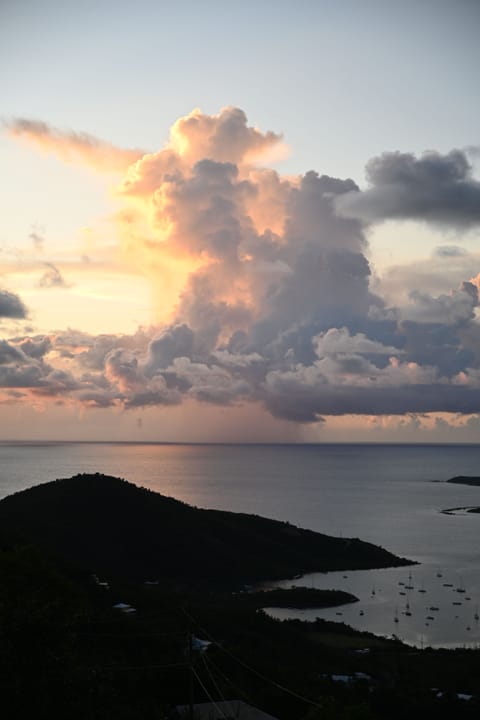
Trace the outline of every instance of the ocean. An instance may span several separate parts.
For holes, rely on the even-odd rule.
[[[420,563],[409,568],[309,575],[282,583],[348,590],[359,598],[359,603],[329,610],[270,611],[278,617],[325,618],[344,622],[354,627],[386,636],[395,635],[412,645],[437,647],[480,646],[480,547],[480,514],[442,514],[441,509],[480,505],[480,488],[444,483],[454,475],[480,475],[480,445],[210,445],[99,443],[0,443],[0,497],[44,482],[82,472],[99,472],[114,475],[196,506],[256,514],[290,522],[301,527],[343,537],[359,537]]]

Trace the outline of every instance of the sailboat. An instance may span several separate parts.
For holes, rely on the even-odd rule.
[[[478,611],[478,606],[477,606],[474,616],[475,621],[478,621],[480,618]]]
[[[411,570],[409,573],[409,584],[404,587],[409,590],[415,589],[414,588],[412,584],[412,579]]]
[[[411,616],[412,614],[410,610],[410,605],[408,601],[408,599],[406,603],[405,615],[407,616]]]
[[[464,585],[463,579],[461,578],[460,586],[456,588],[456,592],[459,593],[466,593],[466,591]]]

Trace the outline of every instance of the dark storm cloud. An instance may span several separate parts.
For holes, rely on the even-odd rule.
[[[338,385],[324,385],[316,379],[315,382],[305,384],[298,380],[278,376],[269,380],[265,393],[265,405],[275,416],[295,422],[315,422],[323,415],[365,414],[372,415],[401,415],[411,413],[419,414],[441,412],[464,414],[478,413],[480,405],[480,388],[473,389],[462,386],[430,383],[393,387],[375,387],[373,383],[371,387],[353,387]]]
[[[404,352],[409,361],[414,362],[422,366],[434,365],[446,377],[451,377],[464,370],[475,365],[475,355],[472,350],[464,346],[460,327],[435,323],[421,323],[410,321],[403,321],[400,330],[405,339]]]
[[[410,153],[386,153],[369,161],[366,167],[366,175],[369,186],[364,192],[352,192],[339,198],[337,205],[338,211],[342,216],[360,219],[369,223],[390,219],[418,220],[465,230],[480,224],[480,183],[473,178],[472,167],[465,153],[460,150],[453,150],[443,155],[434,151],[427,152],[419,158]]]

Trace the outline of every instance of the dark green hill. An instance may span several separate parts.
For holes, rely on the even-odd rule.
[[[0,529],[19,540],[31,542],[101,577],[145,581],[159,580],[186,586],[207,583],[213,586],[236,585],[262,579],[284,578],[303,572],[386,567],[410,564],[407,560],[395,556],[381,548],[357,539],[338,539],[258,516],[195,508],[114,477],[95,474],[76,476],[33,487],[3,499],[0,503]]]

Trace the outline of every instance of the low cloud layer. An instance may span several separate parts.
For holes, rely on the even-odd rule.
[[[326,414],[393,415],[436,412],[469,414],[480,412],[480,328],[477,320],[479,268],[473,266],[456,287],[435,294],[426,287],[412,289],[397,305],[390,304],[372,279],[364,223],[394,217],[413,218],[466,229],[480,222],[480,187],[463,152],[429,153],[419,159],[404,153],[386,154],[368,164],[369,189],[362,192],[352,179],[337,179],[311,171],[300,177],[286,177],[261,164],[283,146],[281,136],[249,126],[244,112],[236,108],[226,108],[214,116],[196,111],[174,123],[169,143],[156,153],[117,155],[128,167],[116,192],[126,205],[118,217],[118,231],[131,258],[153,283],[160,305],[166,301],[168,286],[179,288],[168,310],[169,322],[131,335],[92,336],[71,330],[37,337],[19,337],[4,343],[0,357],[0,383],[6,393],[75,403],[90,407],[134,408],[175,405],[188,400],[223,406],[260,402],[272,415],[298,423],[319,422]],[[88,162],[90,149],[96,153],[98,142],[54,131],[51,147],[62,154],[63,142],[75,144],[77,137]],[[435,254],[437,263],[465,257],[458,245],[439,245]],[[62,278],[51,265],[45,276],[45,288],[63,284]]]

